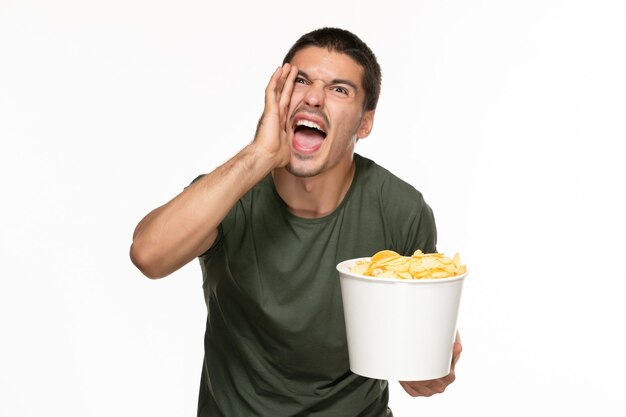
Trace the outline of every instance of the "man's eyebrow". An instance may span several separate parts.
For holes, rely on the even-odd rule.
[[[347,85],[351,87],[356,91],[358,88],[356,84],[352,81],[344,79],[334,79],[329,83],[332,85],[339,84],[343,84]],[[298,70],[298,75],[308,80],[310,80],[310,78],[308,74],[304,71],[300,70]]]
[[[352,87],[356,92],[358,89],[357,85],[353,82],[349,80],[339,79],[335,79],[331,81],[332,86],[333,85],[338,84],[344,84]]]

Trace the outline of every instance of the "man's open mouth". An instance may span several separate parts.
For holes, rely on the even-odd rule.
[[[295,148],[300,151],[312,152],[320,148],[327,135],[326,129],[316,122],[306,119],[297,119],[294,125],[294,136],[293,143]]]

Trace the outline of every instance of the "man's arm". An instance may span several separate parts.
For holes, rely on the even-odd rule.
[[[192,184],[166,204],[152,211],[140,221],[134,232],[130,252],[131,261],[149,278],[160,278],[169,275],[209,249],[217,237],[217,228],[228,212],[243,195],[275,168],[286,165],[290,157],[290,150],[287,141],[287,112],[298,68],[286,64],[275,71],[265,91],[265,108],[253,142],[247,146],[226,163]]]

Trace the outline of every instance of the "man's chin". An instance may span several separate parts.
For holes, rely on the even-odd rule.
[[[286,171],[296,177],[303,178],[308,178],[313,177],[319,175],[322,171],[323,167],[308,166],[304,166],[308,164],[297,163],[301,161],[299,161],[295,163],[291,162],[285,166]]]

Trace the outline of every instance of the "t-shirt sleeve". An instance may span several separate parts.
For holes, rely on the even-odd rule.
[[[437,233],[435,221],[432,209],[425,201],[422,194],[412,186],[401,181],[391,181],[387,185],[387,195],[386,200],[390,202],[385,210],[389,211],[393,233],[393,239],[395,250],[405,256],[411,255],[418,249],[425,253],[436,253]]]
[[[228,225],[233,223],[237,216],[237,209],[238,203],[229,212],[226,217],[218,226],[218,234],[215,240],[209,249],[199,256],[199,258],[204,259],[210,258],[213,253],[222,245],[224,237],[225,231],[225,224],[227,231],[229,229]],[[201,174],[194,179],[187,187],[191,185],[200,179],[207,174]]]
[[[232,230],[236,229],[235,226],[238,223],[245,223],[245,218],[242,207],[242,202],[238,201],[229,211],[226,216],[218,226],[218,234],[212,246],[203,254],[199,257],[208,259],[221,247],[227,234],[231,233]]]
[[[417,200],[416,209],[409,221],[407,230],[405,249],[404,255],[410,255],[418,249],[425,253],[433,253],[437,252],[436,246],[437,242],[437,234],[436,225],[432,209],[424,200],[420,194]]]

